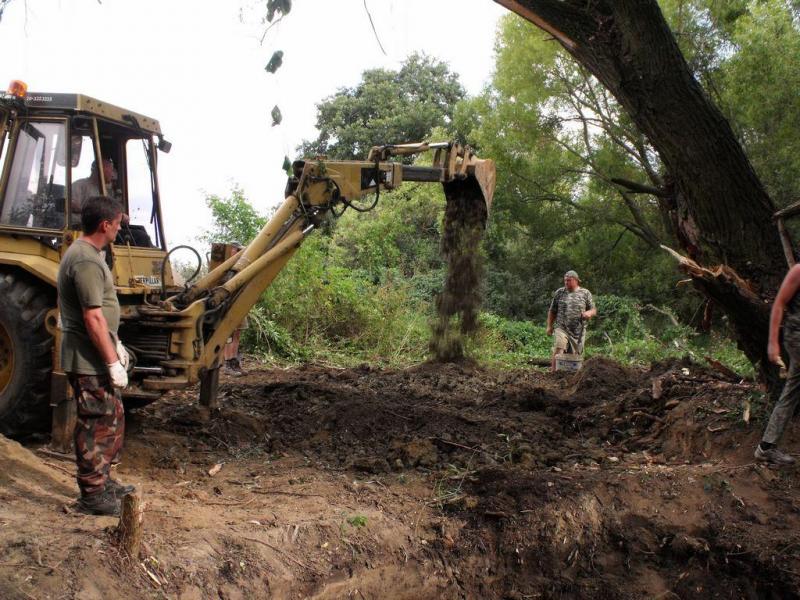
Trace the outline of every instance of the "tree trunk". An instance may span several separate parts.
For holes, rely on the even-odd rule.
[[[700,277],[689,269],[697,286],[727,313],[738,335],[742,349],[774,387],[779,379],[766,360],[769,306],[786,270],[777,229],[771,220],[775,208],[735,136],[733,130],[693,76],[655,0],[495,0],[553,35],[555,39],[611,92],[656,149],[665,165],[678,212],[676,236],[690,253],[707,264],[720,264],[732,269],[736,277],[719,277],[713,268]]]

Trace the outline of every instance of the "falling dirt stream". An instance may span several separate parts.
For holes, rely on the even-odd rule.
[[[444,185],[447,202],[444,221],[444,232],[441,245],[443,257],[446,263],[446,275],[443,289],[436,299],[437,319],[432,328],[432,336],[429,347],[434,359],[444,362],[461,359],[465,356],[465,338],[476,331],[481,299],[481,286],[483,267],[480,245],[487,218],[486,204],[480,187],[474,176],[463,180],[455,180]]]

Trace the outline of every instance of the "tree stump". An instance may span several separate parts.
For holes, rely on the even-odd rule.
[[[135,493],[125,494],[122,500],[120,519],[117,529],[117,537],[120,547],[133,559],[138,559],[142,536],[143,524],[143,506],[139,495]]]

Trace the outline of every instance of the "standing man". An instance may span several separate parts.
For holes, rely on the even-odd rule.
[[[795,412],[800,396],[800,265],[795,265],[788,272],[781,285],[771,310],[767,351],[768,360],[774,364],[783,367],[780,342],[781,325],[783,324],[783,342],[790,359],[788,375],[781,394],[773,409],[760,443],[755,450],[755,457],[758,461],[778,466],[790,466],[796,463],[795,458],[778,449],[778,445],[788,424]]]
[[[582,354],[586,335],[586,322],[597,314],[591,293],[587,289],[580,287],[580,280],[578,274],[573,270],[568,270],[564,276],[564,286],[556,291],[549,309],[547,321],[547,335],[554,335],[553,354],[551,362],[551,371],[555,372],[555,359],[557,354],[568,352],[572,354]]]
[[[241,354],[239,349],[242,330],[246,329],[248,325],[248,320],[246,315],[243,320],[227,341],[223,350],[224,366],[224,370],[226,374],[236,377],[242,376],[246,374],[243,370],[241,364]]]
[[[81,493],[78,503],[78,509],[89,514],[119,515],[121,496],[134,490],[133,486],[125,486],[110,478],[110,467],[122,448],[124,432],[124,412],[120,392],[128,383],[127,371],[128,355],[116,336],[120,318],[120,309],[113,283],[113,277],[104,259],[104,249],[116,237],[123,214],[122,206],[117,200],[101,196],[87,198],[82,208],[81,218],[82,234],[65,252],[60,265],[57,285],[63,334],[61,349],[62,368],[67,373],[77,404],[77,421],[74,437],[77,467],[77,480]]]
[[[227,341],[223,350],[224,366],[224,372],[229,375],[236,377],[242,376],[246,374],[242,369],[241,362],[242,358],[239,349],[241,332],[248,327],[248,319],[246,314],[242,321]],[[232,256],[242,251],[243,247],[241,243],[237,241],[233,241],[230,245],[233,251]]]

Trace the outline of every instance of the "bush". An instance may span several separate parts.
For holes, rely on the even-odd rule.
[[[406,366],[426,359],[434,313],[434,299],[443,284],[443,264],[438,255],[439,224],[443,205],[440,191],[420,186],[387,195],[375,211],[365,214],[346,213],[340,223],[311,235],[281,270],[250,313],[250,326],[243,334],[243,350],[288,361],[322,360],[346,365],[367,362]],[[604,354],[624,363],[645,364],[662,358],[689,355],[701,361],[705,355],[713,356],[743,375],[752,374],[752,367],[731,342],[722,336],[699,336],[690,328],[681,324],[669,309],[645,304],[631,297],[606,294],[594,296],[599,315],[589,325],[586,355]],[[542,311],[549,299],[535,292],[545,286],[544,279],[502,279],[506,276],[498,271],[494,282],[508,297],[480,315],[480,330],[466,345],[467,353],[495,367],[519,367],[550,358],[552,339],[546,335],[544,315],[535,320],[508,318],[509,313],[520,316]],[[249,240],[263,224],[264,218],[253,210],[238,189],[229,198],[209,197],[216,224],[205,239],[214,241]]]
[[[257,304],[248,315],[249,326],[243,333],[242,342],[243,346],[250,351],[262,355],[270,355],[291,360],[297,360],[304,357],[303,348],[297,345],[287,330],[282,327],[271,318],[266,307],[262,304]]]
[[[550,337],[546,335],[546,327],[530,321],[523,321],[509,320],[494,314],[482,313],[480,322],[482,326],[495,332],[509,352],[524,354],[531,357],[549,356],[552,344]]]
[[[598,314],[596,318],[592,320],[588,332],[591,340],[599,343],[603,338],[619,339],[640,338],[645,337],[649,332],[643,320],[641,307],[634,298],[611,295],[596,295],[594,299]]]

